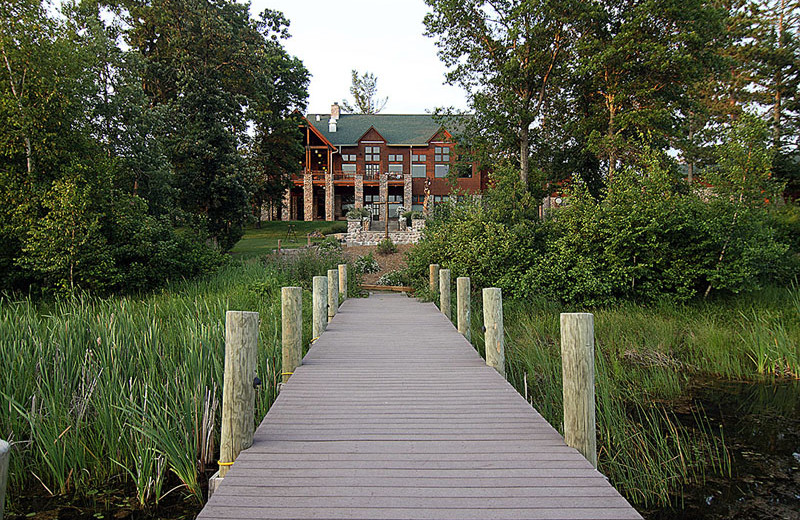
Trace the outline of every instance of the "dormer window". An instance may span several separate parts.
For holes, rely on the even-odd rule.
[[[450,159],[450,148],[446,147],[435,147],[435,162],[439,163],[441,162],[445,163],[449,163]]]

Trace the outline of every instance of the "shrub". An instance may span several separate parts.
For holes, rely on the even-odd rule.
[[[378,243],[376,247],[377,254],[385,255],[395,253],[397,252],[397,247],[390,238],[385,238]]]
[[[410,285],[409,276],[405,270],[396,270],[384,274],[377,280],[377,285],[394,286],[406,286]]]
[[[347,231],[347,224],[343,222],[337,222],[332,224],[328,230],[326,234],[331,235],[329,234],[346,233]]]
[[[323,241],[319,243],[318,249],[321,254],[332,254],[341,253],[342,247],[338,240],[332,236],[328,236]]]
[[[374,273],[380,271],[380,267],[378,263],[374,258],[372,252],[358,257],[355,261],[353,265],[355,271],[361,273]]]
[[[354,208],[348,211],[346,217],[347,215],[348,220],[360,220],[363,218],[372,216],[370,212],[367,208],[362,207],[360,208]]]

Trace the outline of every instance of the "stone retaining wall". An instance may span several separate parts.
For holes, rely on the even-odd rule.
[[[387,236],[385,231],[365,231],[359,221],[348,221],[348,232],[345,236],[346,245],[376,245]],[[423,219],[413,221],[412,228],[405,230],[389,232],[389,238],[396,244],[415,244],[420,240],[425,223]]]

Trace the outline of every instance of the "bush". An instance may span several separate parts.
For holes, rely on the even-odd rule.
[[[390,238],[385,238],[378,243],[376,247],[377,254],[385,255],[392,254],[397,252],[397,247]]]
[[[360,208],[354,208],[348,211],[346,216],[348,220],[360,220],[363,218],[372,216],[370,212],[367,208],[362,207]]]
[[[338,240],[332,236],[327,236],[323,241],[318,244],[318,249],[321,254],[334,254],[341,253],[342,247]]]
[[[407,286],[411,285],[408,274],[405,270],[395,270],[397,271],[392,271],[385,274],[380,277],[377,282],[377,285],[394,286]]]
[[[343,222],[337,222],[332,224],[328,230],[327,230],[326,234],[331,235],[329,234],[346,233],[347,231],[347,224]]]
[[[353,265],[355,271],[363,274],[366,273],[374,273],[380,271],[380,267],[378,263],[374,258],[372,252],[358,257],[355,261]]]

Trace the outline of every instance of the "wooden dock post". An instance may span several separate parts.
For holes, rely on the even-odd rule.
[[[440,311],[449,319],[451,319],[451,289],[450,285],[451,279],[449,269],[441,269],[439,272],[439,281]]]
[[[331,269],[327,271],[328,283],[328,322],[335,316],[338,311],[338,302],[339,298],[338,294],[339,284],[338,269]]]
[[[326,330],[328,314],[327,308],[328,302],[328,280],[327,276],[313,276],[313,305],[312,334],[313,338],[317,338]]]
[[[439,264],[429,264],[429,285],[431,293],[435,293],[439,287]]]
[[[596,469],[597,465],[594,381],[594,332],[593,315],[589,313],[562,313],[560,317],[564,414],[564,437],[566,444],[578,450]]]
[[[4,509],[6,492],[6,488],[10,455],[10,446],[8,442],[0,439],[0,520],[4,519]]]
[[[471,341],[471,315],[470,277],[457,277],[457,327],[459,332],[469,341]]]
[[[240,452],[252,445],[254,429],[255,386],[259,321],[258,312],[228,311],[226,315],[226,330],[222,412],[222,427],[220,445],[220,461],[219,478],[224,478],[230,467]]]
[[[302,365],[302,287],[282,287],[282,382],[286,384],[296,367]]]
[[[346,300],[348,296],[347,291],[348,278],[347,277],[347,264],[338,264],[338,270],[339,292],[341,295],[343,300]]]
[[[278,239],[277,244],[277,251],[279,255],[281,252],[281,239]]]
[[[483,288],[483,307],[485,334],[485,344],[486,364],[493,367],[505,378],[504,332],[503,317],[502,295],[500,288]]]

